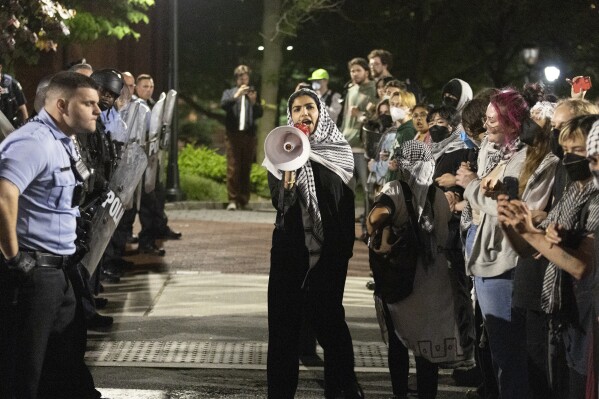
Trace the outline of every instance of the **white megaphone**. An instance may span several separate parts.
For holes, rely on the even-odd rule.
[[[281,171],[295,171],[307,162],[310,154],[310,144],[307,136],[300,129],[290,126],[282,126],[274,129],[267,136],[264,143],[264,149],[266,161],[270,162],[275,169]]]

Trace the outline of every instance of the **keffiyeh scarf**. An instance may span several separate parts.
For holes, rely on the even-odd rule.
[[[550,223],[558,223],[562,229],[571,232],[580,232],[577,236],[582,237],[589,233],[593,232],[599,225],[599,207],[591,207],[585,221],[580,221],[581,212],[586,203],[591,200],[592,196],[596,197],[597,190],[591,180],[585,184],[581,191],[577,188],[577,182],[570,183],[567,190],[562,198],[551,211],[546,218],[538,227],[544,229],[548,227]],[[563,284],[562,280],[564,271],[558,268],[553,262],[549,262],[544,277],[541,295],[541,308],[547,313],[553,313],[561,309],[562,303],[562,292]],[[585,226],[581,225],[581,222],[585,222]]]
[[[593,124],[591,129],[587,138],[586,144],[587,154],[589,156],[595,156],[599,155],[599,120]]]
[[[453,152],[460,149],[466,149],[467,147],[466,143],[462,139],[460,135],[460,131],[457,129],[448,136],[448,137],[441,141],[437,143],[431,142],[430,148],[434,159],[436,161],[444,154]]]
[[[426,216],[425,208],[429,186],[433,184],[433,178],[435,164],[432,154],[428,146],[419,141],[413,140],[409,140],[400,145],[395,151],[394,156],[398,163],[399,173],[399,179],[405,181],[409,186],[414,198],[415,210],[420,221],[425,213]]]
[[[319,260],[324,239],[322,219],[316,194],[316,186],[311,162],[314,161],[324,166],[339,176],[345,184],[349,183],[353,175],[354,165],[354,159],[350,146],[331,118],[325,105],[314,91],[307,89],[302,89],[300,95],[305,94],[315,99],[319,108],[319,117],[315,131],[309,136],[310,148],[309,161],[296,171],[300,203],[302,211],[302,217],[304,228],[305,244],[309,252],[309,264],[310,268],[314,267]],[[287,111],[288,123],[292,127],[294,125],[290,111],[290,104],[288,103]],[[273,174],[280,179],[282,177],[280,172]],[[295,92],[290,99],[299,97]],[[263,165],[268,168],[266,159]]]

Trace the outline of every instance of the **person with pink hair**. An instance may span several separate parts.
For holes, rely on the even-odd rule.
[[[469,224],[466,241],[466,269],[468,274],[474,277],[475,292],[483,315],[501,397],[508,398],[527,398],[529,393],[526,348],[526,342],[523,316],[512,309],[513,280],[517,259],[516,253],[498,225],[496,196],[508,189],[507,180],[515,181],[515,194],[528,203],[531,209],[544,209],[550,197],[552,179],[530,179],[524,187],[519,187],[517,182],[526,159],[527,147],[519,138],[529,121],[529,107],[522,95],[514,89],[503,89],[492,96],[483,119],[487,134],[481,145],[478,161],[478,171],[473,173],[465,163],[457,172],[456,183],[465,189],[464,196],[471,208]]]

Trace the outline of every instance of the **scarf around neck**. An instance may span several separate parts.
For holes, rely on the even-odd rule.
[[[324,103],[313,90],[301,89],[299,94],[295,93],[290,97],[290,101],[302,95],[308,95],[315,100],[319,109],[319,115],[315,131],[309,136],[310,148],[309,160],[297,170],[297,185],[302,213],[302,218],[304,227],[305,243],[309,253],[309,264],[310,268],[314,267],[319,259],[324,241],[323,224],[317,197],[312,162],[317,162],[340,177],[343,183],[347,185],[353,176],[354,160],[351,148],[345,138],[331,118]],[[266,158],[262,164],[277,178],[281,179],[282,175]],[[294,126],[290,110],[290,102],[288,102],[287,111],[288,125]]]

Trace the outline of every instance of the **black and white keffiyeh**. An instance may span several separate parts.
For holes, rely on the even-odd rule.
[[[432,142],[430,146],[431,152],[435,161],[437,161],[443,154],[450,153],[456,151],[460,149],[466,149],[467,147],[466,143],[462,139],[460,135],[460,130],[455,129],[448,137],[441,141],[437,143]]]
[[[548,227],[550,223],[555,223],[559,224],[561,229],[571,232],[579,232],[581,237],[591,233],[599,226],[599,207],[593,206],[589,208],[589,213],[585,221],[580,220],[581,211],[587,202],[592,198],[596,201],[597,190],[594,186],[593,181],[588,181],[581,190],[578,189],[577,182],[571,182],[566,191],[561,199],[550,212],[547,217],[538,227],[544,229]],[[541,307],[545,312],[550,314],[560,310],[562,303],[562,276],[565,272],[557,267],[553,262],[550,262],[545,272],[541,296]],[[585,225],[581,225],[582,221]]]
[[[296,171],[297,177],[296,185],[298,189],[305,235],[305,243],[309,253],[309,267],[314,267],[319,260],[324,239],[322,219],[316,194],[316,189],[312,165],[312,160],[324,166],[339,176],[346,185],[353,178],[354,160],[351,148],[343,135],[330,117],[326,106],[314,91],[307,89],[302,89],[292,94],[288,102],[287,110],[288,124],[294,126],[290,110],[291,103],[294,99],[302,95],[307,95],[315,99],[319,109],[319,115],[315,131],[309,136],[310,148],[309,160]],[[280,178],[281,174],[277,173],[276,177]],[[262,165],[266,166],[266,160]]]
[[[427,197],[428,189],[433,183],[433,178],[435,163],[432,154],[428,146],[421,142],[416,140],[410,140],[403,143],[395,150],[394,157],[398,161],[399,175],[399,179],[405,181],[409,186],[414,198],[414,202],[416,206],[415,210],[419,219],[422,217],[425,207]]]
[[[595,156],[599,155],[599,121],[596,121],[593,125],[591,129],[587,138],[586,144],[587,154],[589,156]]]

